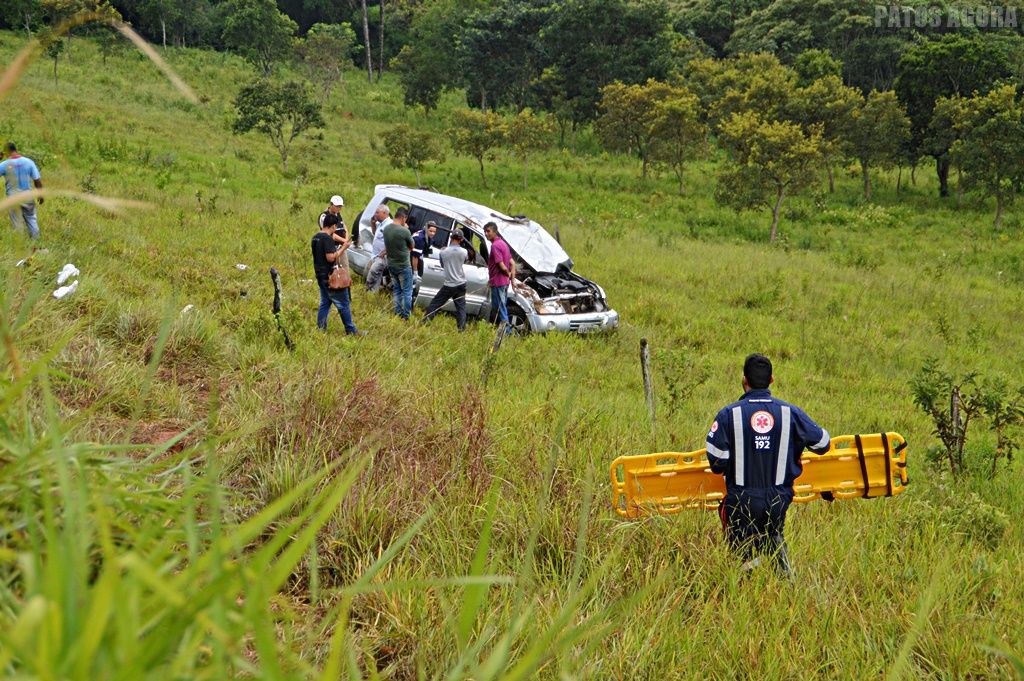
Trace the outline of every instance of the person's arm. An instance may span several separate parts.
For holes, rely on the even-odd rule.
[[[794,409],[796,431],[797,435],[806,448],[816,454],[823,454],[829,451],[831,444],[831,439],[828,431],[821,427],[800,409]]]
[[[706,445],[707,458],[712,472],[718,474],[724,474],[728,468],[731,451],[731,444],[729,440],[729,430],[725,416],[726,411],[722,409],[716,417],[712,424],[707,436]]]
[[[42,189],[43,187],[41,180],[37,178],[33,180],[34,186],[38,189]],[[37,199],[38,204],[42,205],[44,202],[44,197],[40,195]]]

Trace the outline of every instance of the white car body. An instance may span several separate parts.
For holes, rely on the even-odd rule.
[[[413,189],[398,185],[378,185],[372,198],[356,222],[354,245],[348,250],[351,268],[365,277],[374,233],[370,220],[378,204],[388,204],[394,211],[399,205],[407,208],[416,229],[424,227],[429,219],[435,221],[439,228],[433,241],[431,253],[423,259],[422,277],[414,303],[425,308],[443,284],[443,273],[437,253],[448,244],[452,229],[459,229],[472,245],[478,257],[464,266],[467,282],[467,315],[488,318],[491,314],[487,268],[484,256],[490,244],[483,237],[484,224],[494,221],[501,237],[508,243],[516,264],[517,278],[509,290],[508,303],[513,325],[521,331],[543,332],[554,331],[588,332],[612,329],[618,327],[618,313],[608,307],[604,289],[572,271],[572,261],[559,243],[537,223],[522,217],[512,217],[476,203],[426,190]],[[450,311],[454,309],[450,301],[443,309]]]

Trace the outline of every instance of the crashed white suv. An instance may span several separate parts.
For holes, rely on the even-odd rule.
[[[414,302],[425,309],[443,283],[444,275],[437,253],[448,245],[452,230],[459,229],[477,257],[465,265],[467,284],[466,306],[468,315],[491,318],[486,258],[490,244],[483,238],[483,226],[494,221],[501,236],[508,244],[515,260],[517,277],[509,291],[508,310],[512,325],[520,332],[570,331],[579,333],[612,329],[618,326],[618,313],[608,307],[604,289],[572,271],[573,263],[559,243],[538,224],[522,216],[512,217],[475,203],[425,190],[413,189],[398,185],[378,185],[372,198],[356,222],[353,246],[348,250],[351,268],[364,277],[371,257],[373,234],[370,219],[378,205],[387,203],[393,216],[398,208],[407,208],[412,231],[424,228],[429,221],[435,222],[439,228],[431,244],[431,252],[424,258],[420,284]],[[442,310],[455,311],[451,301]]]

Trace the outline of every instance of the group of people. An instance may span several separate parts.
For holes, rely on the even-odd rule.
[[[430,256],[438,227],[434,221],[430,221],[421,229],[412,231],[407,208],[398,208],[393,218],[388,204],[379,204],[370,219],[373,236],[370,262],[367,267],[365,279],[368,292],[376,292],[385,287],[385,277],[390,279],[394,313],[405,321],[411,316],[414,287],[422,272],[424,258]],[[342,196],[334,195],[319,219],[319,230],[312,239],[313,265],[321,296],[317,319],[318,327],[326,331],[329,312],[332,305],[337,309],[348,334],[361,334],[352,322],[350,285],[340,289],[331,288],[329,282],[331,272],[337,267],[348,268],[347,251],[352,242],[339,213],[344,203]],[[462,332],[466,326],[466,304],[467,280],[463,266],[476,256],[460,229],[452,229],[449,244],[437,252],[444,274],[444,283],[429,303],[423,322],[428,321],[451,300],[455,309],[457,328]],[[490,245],[487,261],[492,309],[496,311],[497,320],[508,328],[507,291],[515,277],[515,266],[509,246],[500,236],[496,223],[485,224],[484,234]]]
[[[18,148],[14,142],[7,142],[1,151],[3,159],[0,163],[0,173],[4,178],[7,196],[42,188],[41,173],[33,160],[18,153]],[[18,230],[24,225],[30,239],[38,239],[40,235],[37,217],[36,204],[42,205],[45,201],[40,195],[37,200],[30,198],[9,209],[9,216],[13,229]]]

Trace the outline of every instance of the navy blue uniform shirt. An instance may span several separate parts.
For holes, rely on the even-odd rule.
[[[706,449],[712,472],[724,474],[728,491],[781,488],[792,491],[793,482],[802,472],[801,454],[806,447],[818,454],[828,451],[830,444],[830,435],[796,406],[773,397],[769,389],[752,389],[740,399],[719,411],[707,436]]]

